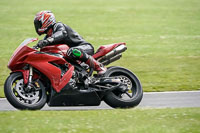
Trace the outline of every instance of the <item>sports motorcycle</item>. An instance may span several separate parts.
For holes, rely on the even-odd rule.
[[[138,105],[142,99],[143,93],[141,84],[137,76],[127,69],[117,66],[112,66],[108,67],[106,73],[100,76],[94,73],[92,68],[83,62],[71,60],[66,54],[69,47],[65,44],[61,44],[43,47],[39,51],[36,46],[30,47],[26,45],[38,40],[37,38],[30,38],[23,41],[15,51],[10,59],[8,66],[11,72],[4,84],[4,92],[7,99],[11,105],[18,109],[23,110],[27,109],[30,110],[37,110],[42,108],[47,103],[49,107],[60,106],[98,106],[103,101],[113,108],[130,108]],[[127,48],[125,43],[116,43],[113,44],[101,46],[93,56],[97,60],[105,66],[121,58],[122,54]]]

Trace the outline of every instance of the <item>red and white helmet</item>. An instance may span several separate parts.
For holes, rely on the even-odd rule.
[[[35,29],[38,35],[41,35],[47,32],[47,30],[53,26],[56,22],[56,20],[54,14],[50,11],[41,11],[37,13],[34,19],[34,23]]]

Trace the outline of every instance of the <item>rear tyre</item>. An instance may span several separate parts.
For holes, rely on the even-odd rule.
[[[141,84],[139,80],[136,75],[135,75],[130,71],[124,68],[120,67],[110,67],[105,74],[105,77],[114,77],[121,80],[121,82],[127,85],[127,89],[128,88],[126,92],[123,92],[123,93],[118,90],[115,89],[115,90],[111,92],[106,95],[105,94],[104,100],[107,104],[114,108],[130,108],[138,105],[141,101],[143,96],[143,92]]]
[[[16,73],[12,73],[7,79],[4,85],[4,92],[6,97],[10,104],[14,106],[16,108],[22,110],[34,110],[41,109],[45,104],[47,100],[46,90],[45,89],[42,83],[43,82],[38,81],[34,82],[32,87],[30,91],[28,92],[25,91],[25,86],[23,81],[23,77],[21,72],[14,72]]]

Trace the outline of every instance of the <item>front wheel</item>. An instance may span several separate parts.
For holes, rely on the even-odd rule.
[[[4,85],[4,92],[6,97],[10,104],[14,106],[16,108],[22,110],[28,109],[29,110],[35,110],[40,109],[45,105],[47,98],[46,91],[41,81],[35,81],[32,85],[32,86],[31,90],[27,91],[25,90],[26,86],[24,83],[22,73],[18,72],[14,72],[16,73],[12,73],[7,79]]]
[[[130,108],[138,105],[141,101],[143,96],[143,92],[141,84],[139,80],[136,75],[135,75],[130,71],[124,68],[120,67],[110,67],[105,74],[105,77],[113,77],[119,79],[120,79],[121,82],[127,86],[127,90],[126,92],[122,92],[117,89],[114,90],[106,95],[105,94],[104,100],[107,104],[114,108]]]

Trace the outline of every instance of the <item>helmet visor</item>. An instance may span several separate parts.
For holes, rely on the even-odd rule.
[[[40,35],[43,33],[39,32],[39,29],[41,29],[42,25],[42,24],[39,20],[35,19],[34,22],[35,29],[38,35]]]

